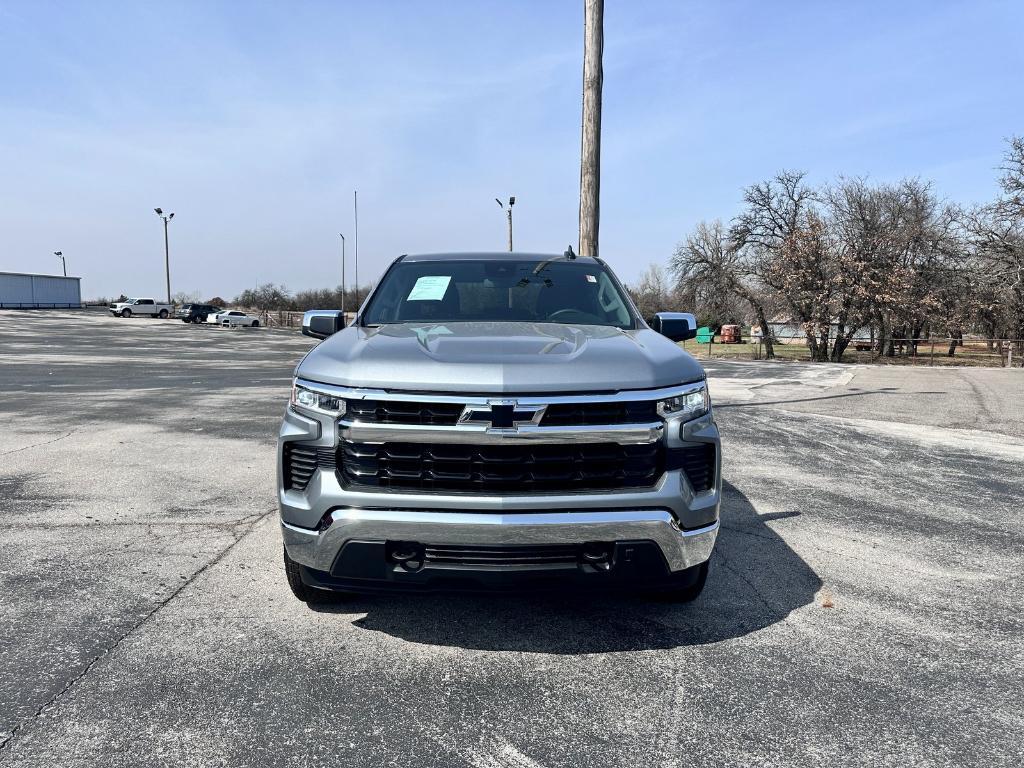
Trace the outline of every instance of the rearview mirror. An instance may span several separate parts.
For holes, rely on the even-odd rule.
[[[319,339],[324,339],[343,329],[345,325],[344,315],[341,311],[329,310],[309,310],[304,313],[302,325],[302,334]]]
[[[677,342],[695,338],[697,332],[697,324],[695,316],[690,313],[661,312],[656,314],[652,325],[653,329],[670,339]]]

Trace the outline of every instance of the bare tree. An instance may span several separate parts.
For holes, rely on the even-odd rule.
[[[181,291],[176,293],[172,297],[172,302],[176,305],[181,305],[191,303],[197,303],[201,301],[201,294],[197,291],[189,292]]]
[[[782,309],[803,328],[812,360],[839,361],[857,333],[869,327],[883,354],[915,354],[919,342],[940,335],[951,340],[947,353],[952,355],[970,329],[982,328],[989,337],[1003,334],[1024,339],[1024,138],[1010,140],[1000,180],[1002,195],[991,204],[965,212],[941,201],[928,182],[913,178],[893,184],[871,184],[862,178],[842,178],[820,189],[808,186],[801,172],[784,171],[743,191],[744,207],[725,233],[721,224],[700,223],[674,253],[670,263],[678,295],[690,296],[695,306],[711,307],[722,295],[743,298],[766,331],[768,310]]]
[[[1024,220],[1008,213],[1008,208],[999,201],[993,205],[971,211],[965,217],[965,227],[980,266],[984,283],[981,290],[983,301],[980,315],[990,318],[990,328],[1019,341],[1024,338]]]
[[[658,311],[673,311],[675,302],[674,291],[662,267],[652,263],[644,273],[636,284],[626,287],[642,317],[649,322]]]
[[[1012,137],[1008,142],[1009,146],[1004,156],[1004,164],[999,168],[1003,172],[998,182],[1003,193],[993,206],[1000,217],[1019,220],[1024,219],[1024,137]]]
[[[670,270],[675,278],[678,292],[692,292],[697,306],[713,307],[721,305],[729,294],[739,298],[749,306],[754,319],[761,328],[767,358],[774,358],[774,349],[768,322],[768,302],[758,279],[756,265],[760,262],[757,257],[749,258],[756,250],[750,247],[744,251],[738,250],[719,220],[711,223],[700,222],[693,233],[682,243],[678,245],[670,262]]]
[[[734,219],[730,232],[731,248],[735,250],[744,272],[762,286],[770,289],[804,330],[813,360],[827,359],[829,324],[828,311],[823,309],[830,286],[827,275],[828,238],[822,220],[815,212],[816,194],[804,181],[804,172],[783,170],[772,179],[748,187],[744,193],[745,209]]]
[[[247,289],[236,297],[235,303],[241,306],[254,307],[262,311],[288,309],[291,299],[289,292],[285,286],[271,283],[266,283],[254,289]]]
[[[836,183],[825,188],[822,194],[837,242],[839,264],[835,274],[836,299],[834,308],[835,334],[830,359],[838,362],[856,333],[875,322],[881,328],[887,326],[882,320],[883,308],[892,303],[891,266],[895,260],[892,251],[893,212],[884,190],[869,185],[864,178],[840,179]]]

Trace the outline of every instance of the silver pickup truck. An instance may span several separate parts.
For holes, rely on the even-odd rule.
[[[691,601],[702,591],[719,525],[722,450],[702,367],[675,343],[696,335],[693,315],[663,312],[648,327],[605,262],[572,254],[562,256],[482,253],[403,256],[392,263],[347,329],[339,311],[307,311],[302,331],[323,341],[300,361],[278,440],[278,488],[286,574],[294,595],[309,603],[334,592],[416,591],[577,587],[629,587]]]

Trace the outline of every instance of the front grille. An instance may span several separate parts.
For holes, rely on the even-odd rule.
[[[453,492],[511,493],[572,492],[651,487],[663,472],[663,451],[660,444],[623,445],[608,443],[568,445],[542,444],[456,445],[388,442],[371,444],[344,440],[338,451],[339,474],[344,485],[389,489]]]
[[[659,419],[654,401],[642,401],[630,402],[607,402],[552,404],[547,407],[540,425],[547,426],[578,426],[624,424],[639,424],[655,422]]]
[[[283,476],[286,489],[301,491],[305,489],[317,468],[332,471],[336,469],[336,455],[334,450],[330,448],[321,448],[297,442],[286,442],[283,449]]]
[[[700,492],[708,490],[713,486],[715,477],[716,451],[715,445],[711,443],[693,447],[668,449],[666,460],[667,469],[683,469],[694,491]]]
[[[463,409],[464,405],[457,403],[427,403],[381,400],[350,400],[347,404],[346,418],[353,421],[388,424],[435,425],[455,425]]]
[[[470,565],[500,567],[505,566],[545,566],[576,565],[580,560],[582,547],[578,545],[481,546],[475,545],[429,545],[424,546],[424,563],[438,565]]]
[[[464,407],[462,403],[419,402],[384,400],[349,400],[347,406],[346,420],[368,423],[453,426],[457,424]],[[658,420],[655,401],[600,402],[558,403],[548,405],[540,426],[577,426],[650,423]]]

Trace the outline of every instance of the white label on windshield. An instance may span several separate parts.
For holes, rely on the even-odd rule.
[[[448,288],[451,278],[450,274],[445,276],[422,276],[418,278],[414,286],[407,297],[407,301],[441,300],[444,296]]]

